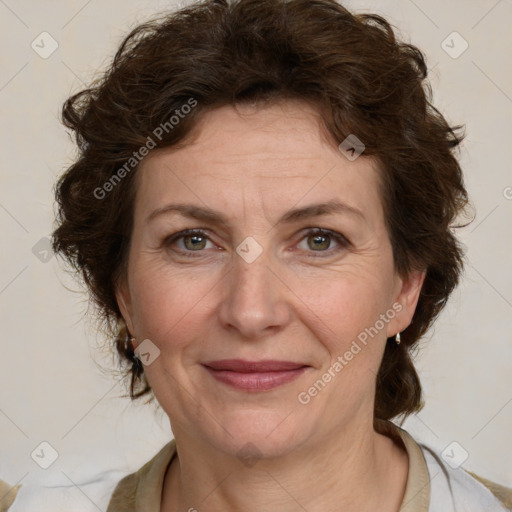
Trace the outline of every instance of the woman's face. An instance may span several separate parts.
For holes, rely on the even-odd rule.
[[[236,454],[250,442],[262,456],[278,456],[353,426],[372,429],[375,382],[387,338],[406,328],[412,317],[423,278],[418,272],[403,280],[396,275],[378,187],[378,174],[371,159],[362,155],[352,161],[321,134],[319,117],[311,105],[289,100],[264,108],[237,107],[245,113],[242,117],[230,106],[211,111],[202,118],[195,142],[179,150],[164,149],[151,153],[140,165],[127,279],[117,290],[117,299],[130,331],[140,345],[147,378],[177,437],[179,432],[226,453]],[[302,370],[252,373],[210,369],[204,364],[229,359],[252,361],[277,360],[295,363]],[[322,214],[311,207],[327,203],[339,205]],[[201,233],[177,235],[184,230],[197,230]]]

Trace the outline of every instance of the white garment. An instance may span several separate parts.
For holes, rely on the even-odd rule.
[[[424,445],[420,444],[427,466],[430,478],[431,491],[430,495],[429,512],[500,512],[512,510],[503,506],[497,498],[484,485],[469,474],[461,467],[454,469],[448,465],[432,450]]]
[[[63,481],[63,485],[51,486],[43,486],[31,484],[23,484],[18,491],[16,498],[7,512],[105,512],[115,487],[121,478],[127,475],[129,471],[109,471],[101,474],[92,481],[82,482],[75,481],[77,486],[72,485],[67,479]]]
[[[21,486],[14,502],[8,512],[106,512],[112,494],[119,480],[130,472],[110,471],[100,475],[94,481],[82,482],[76,482],[77,486],[66,484],[58,486],[49,487],[25,484]],[[502,512],[512,512],[512,509],[506,507],[494,496],[490,490],[460,467],[454,470],[444,462],[435,452],[425,445],[418,444],[424,456],[430,479],[430,500],[428,512]],[[427,510],[414,509],[420,512],[427,512]]]

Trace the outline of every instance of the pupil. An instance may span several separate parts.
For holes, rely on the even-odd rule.
[[[322,244],[322,240],[324,241],[323,245],[321,247],[318,245],[314,246],[317,248],[323,248],[323,249],[327,248],[329,244],[328,241],[328,237],[324,235],[315,235],[314,238],[315,242],[318,242],[319,240],[320,244]]]
[[[204,243],[204,240],[202,240],[203,237],[195,235],[192,235],[188,237],[187,236],[186,240],[190,240],[192,248],[196,248],[200,246],[201,243]]]

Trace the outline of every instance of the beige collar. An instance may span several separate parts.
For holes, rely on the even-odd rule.
[[[428,512],[430,497],[430,479],[426,462],[421,448],[411,436],[408,432],[400,428],[390,421],[381,422],[382,428],[382,433],[403,442],[409,458],[409,469],[405,492],[399,512]]]

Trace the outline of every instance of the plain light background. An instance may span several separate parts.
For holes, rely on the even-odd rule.
[[[105,68],[126,32],[152,15],[180,4],[168,1],[116,0],[0,0],[0,99],[2,155],[0,177],[0,222],[2,237],[0,284],[1,355],[0,360],[0,477],[11,484],[40,482],[68,484],[94,478],[99,472],[115,469],[134,470],[154,455],[171,436],[168,419],[156,406],[131,403],[117,377],[101,369],[111,360],[87,310],[87,296],[66,289],[81,289],[51,253],[45,253],[54,218],[52,187],[56,179],[74,159],[74,146],[59,120],[62,102],[72,93],[82,89],[97,71]],[[459,233],[467,249],[467,265],[464,279],[416,358],[427,405],[416,417],[408,419],[404,426],[414,437],[442,454],[446,448],[461,459],[467,451],[464,467],[497,482],[512,486],[512,178],[511,163],[512,108],[511,37],[512,3],[507,0],[388,0],[384,1],[354,0],[343,3],[357,12],[378,12],[400,29],[399,37],[418,46],[426,53],[435,104],[452,124],[465,123],[467,136],[458,155],[477,215],[474,223]],[[30,456],[46,440],[59,454],[55,462],[45,471]],[[59,46],[51,55],[39,55],[52,49],[52,44]]]

